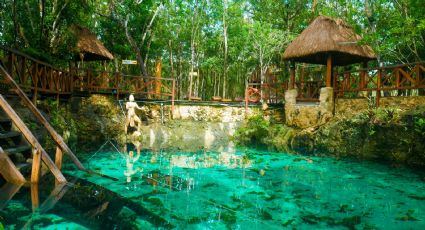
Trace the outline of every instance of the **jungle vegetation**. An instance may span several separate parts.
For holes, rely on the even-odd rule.
[[[13,47],[54,65],[66,67],[74,55],[75,40],[70,29],[72,25],[79,25],[88,28],[95,33],[116,58],[107,64],[109,71],[121,71],[133,74],[153,75],[155,63],[162,62],[163,76],[177,79],[178,99],[187,96],[189,85],[193,95],[208,97],[219,95],[226,99],[243,95],[244,85],[249,75],[256,70],[263,72],[269,65],[281,70],[280,79],[288,78],[287,64],[282,61],[281,55],[286,47],[316,16],[321,15],[341,18],[351,25],[377,53],[379,62],[386,65],[422,61],[425,56],[425,5],[422,0],[50,0],[0,0],[0,45]],[[122,59],[138,60],[139,65],[129,66],[121,66]],[[97,63],[92,65],[105,68],[103,63]],[[191,72],[199,72],[196,76],[188,74]]]

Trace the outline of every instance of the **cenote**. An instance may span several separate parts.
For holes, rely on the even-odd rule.
[[[424,0],[336,1],[265,0],[179,1],[108,0],[14,1],[0,2],[0,230],[30,229],[159,230],[168,229],[187,230],[364,229],[425,230],[425,13]]]
[[[236,148],[231,145],[218,151],[201,150],[193,151],[158,149],[142,149],[138,158],[136,148],[132,159],[114,148],[114,144],[110,143],[95,152],[81,153],[81,159],[88,168],[104,175],[103,177],[74,170],[73,167],[65,167],[64,171],[70,183],[63,188],[59,196],[49,197],[53,190],[53,179],[45,178],[39,186],[41,201],[46,200],[37,211],[32,212],[29,188],[21,189],[15,197],[2,208],[0,215],[7,229],[33,228],[38,229],[286,229],[425,229],[425,184],[415,173],[403,168],[394,168],[376,163],[346,159],[341,160],[331,157],[317,157],[259,150],[252,148]],[[128,151],[133,151],[130,145]]]

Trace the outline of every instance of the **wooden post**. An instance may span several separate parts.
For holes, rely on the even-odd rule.
[[[332,57],[330,54],[327,59],[327,63],[326,78],[326,87],[332,87],[332,83],[331,85],[332,79]]]
[[[155,96],[156,98],[160,98],[161,90],[161,83],[162,65],[162,60],[160,56],[159,58],[157,58],[155,66],[155,91],[154,89]]]
[[[36,106],[37,102],[38,85],[38,66],[39,66],[37,62],[35,65],[35,73],[32,79],[33,79],[33,82],[34,88],[32,101],[35,106]]]
[[[62,165],[63,153],[59,146],[56,147],[55,160],[55,164],[60,171],[62,167]],[[55,179],[55,184],[57,185],[61,183],[61,182]]]
[[[300,98],[304,98],[305,97],[304,90],[305,87],[304,82],[305,67],[305,63],[304,62],[301,68],[300,75]]]
[[[39,207],[40,202],[39,199],[39,193],[38,184],[31,184],[31,194],[32,208],[33,212],[37,211]]]
[[[59,170],[61,170],[63,155],[63,153],[59,146],[56,147],[55,160],[55,164]]]
[[[245,88],[245,115],[247,118],[248,110],[248,105],[249,95],[248,88]]]
[[[33,183],[34,184],[39,182],[40,175],[41,159],[41,154],[39,149],[33,148],[32,153],[33,160],[32,163],[31,183]]]
[[[171,111],[172,115],[171,113],[171,118],[173,119],[174,112],[174,108],[175,92],[175,79],[173,79],[172,82],[172,106]]]
[[[290,66],[290,80],[289,89],[294,89],[295,87],[295,62],[291,61]]]
[[[362,67],[360,82],[360,89],[362,89],[366,88],[367,79],[366,81],[366,79],[367,73],[366,73],[368,65],[368,62],[363,62]]]
[[[381,93],[380,91],[381,85],[382,69],[383,68],[379,68],[377,76],[377,82],[376,99],[376,106],[378,109],[379,105]]]

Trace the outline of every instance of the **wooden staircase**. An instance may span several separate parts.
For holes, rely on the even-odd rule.
[[[31,163],[31,183],[38,183],[40,175],[41,159],[45,163],[50,170],[55,175],[57,182],[67,182],[60,171],[60,165],[55,165],[43,148],[25,124],[7,102],[4,97],[0,94],[0,107],[4,110],[0,112],[0,163],[0,174],[9,182],[17,184],[24,183],[27,181],[20,170]],[[16,127],[17,131],[13,130],[15,125]]]
[[[6,117],[3,110],[0,110],[0,146],[3,150],[13,162],[17,165],[28,165],[25,159],[31,158],[31,148],[27,142],[24,139],[21,133],[17,131],[12,130],[12,121]]]
[[[31,174],[30,183],[37,184],[40,177],[41,162],[43,162],[54,176],[58,183],[62,183],[67,182],[60,169],[62,162],[63,153],[67,154],[78,168],[88,172],[62,139],[44,117],[0,63],[0,78],[3,78],[9,84],[12,89],[22,100],[25,105],[45,128],[50,136],[56,144],[55,163],[53,161],[26,125],[2,95],[0,93],[0,111],[0,127],[0,175],[8,182],[16,184],[22,184],[28,181],[22,174],[20,170],[24,166],[29,163],[31,164]]]

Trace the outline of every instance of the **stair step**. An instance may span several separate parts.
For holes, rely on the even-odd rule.
[[[31,150],[31,146],[27,145],[23,145],[16,147],[12,148],[4,149],[4,153],[5,151],[8,155],[12,155],[18,153],[26,152]]]
[[[0,130],[9,131],[11,130],[12,124],[12,123],[10,119],[5,117],[6,116],[2,116],[0,119]]]
[[[30,163],[18,163],[20,164],[16,164],[17,169],[20,170],[23,168],[24,168],[31,165]]]
[[[0,123],[10,123],[11,121],[11,119],[3,117],[0,118]]]
[[[5,139],[9,138],[20,137],[21,135],[21,133],[16,131],[10,131],[6,133],[0,133],[0,139]]]

